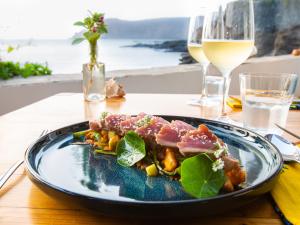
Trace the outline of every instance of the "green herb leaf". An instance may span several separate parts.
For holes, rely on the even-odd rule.
[[[80,43],[86,39],[83,38],[76,38],[72,41],[72,45],[75,45]]]
[[[119,142],[116,149],[117,155],[117,162],[121,165],[126,167],[130,167],[142,159],[146,156],[145,143],[144,141],[139,135],[132,131],[129,131]]]
[[[81,22],[82,21],[78,21],[73,24],[76,26],[81,26],[85,27],[85,23]]]
[[[185,191],[193,196],[197,198],[202,198],[211,197],[217,195],[223,186],[225,182],[225,176],[223,170],[219,170],[215,172],[212,170],[212,166],[213,162],[206,154],[201,154],[184,160],[181,165],[181,183]]]
[[[94,42],[98,40],[100,36],[100,35],[99,33],[95,33],[90,31],[88,31],[83,34],[86,39],[90,42]]]
[[[12,46],[8,46],[7,49],[7,53],[10,53],[14,51],[15,49],[16,48]]]

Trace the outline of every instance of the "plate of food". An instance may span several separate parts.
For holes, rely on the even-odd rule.
[[[162,218],[168,216],[177,217],[194,216],[205,216],[219,213],[239,207],[252,201],[269,191],[273,186],[282,168],[282,159],[278,150],[263,137],[249,130],[220,122],[196,118],[176,116],[154,116],[143,113],[134,116],[118,114],[111,114],[103,112],[97,120],[71,125],[54,131],[40,138],[27,149],[25,156],[25,163],[28,176],[41,190],[58,199],[80,205],[102,214],[113,216]]]

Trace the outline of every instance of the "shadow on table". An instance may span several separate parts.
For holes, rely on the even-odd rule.
[[[84,107],[84,116],[86,120],[91,120],[98,119],[101,113],[102,112],[106,111],[111,112],[119,112],[123,104],[126,100],[126,98],[110,98],[112,99],[107,99],[103,101],[99,102],[91,102],[83,101]]]
[[[277,224],[281,222],[270,204],[270,208],[266,197],[263,197],[248,205],[243,207],[220,215],[208,217],[194,218],[173,219],[169,217],[162,219],[154,219],[148,218],[144,219],[126,218],[122,218],[100,215],[95,211],[86,209],[74,204],[69,201],[65,201],[57,199],[49,198],[48,201],[42,202],[30,201],[29,212],[32,224],[51,224],[55,225],[74,224],[104,225],[109,224],[136,225],[144,224],[147,225],[161,224],[168,225],[175,225],[188,224],[192,225],[197,224],[226,224],[230,225],[237,224],[259,224],[264,220],[270,220]],[[45,198],[44,193],[32,189],[29,198],[34,200],[38,197]],[[180,213],[180,209],[179,211],[173,213]]]
[[[12,176],[0,190],[0,198],[8,192],[15,186],[19,184],[24,178],[24,176],[22,175],[12,175]]]

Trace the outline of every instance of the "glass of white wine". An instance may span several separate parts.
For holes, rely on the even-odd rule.
[[[231,120],[227,117],[226,110],[226,100],[228,93],[231,78],[230,76],[231,72],[248,58],[252,52],[254,47],[254,17],[253,0],[219,0],[218,3],[213,5],[208,11],[204,21],[202,43],[204,52],[209,61],[218,68],[224,78],[222,105],[222,113],[220,119],[228,122]]]
[[[201,66],[202,70],[202,88],[201,95],[200,99],[192,99],[188,101],[188,104],[195,105],[207,105],[208,101],[207,96],[206,98],[205,82],[205,78],[208,67],[210,63],[206,56],[205,55],[202,48],[202,38],[203,22],[204,16],[198,15],[200,16],[192,16],[190,19],[189,27],[189,31],[187,45],[189,53]]]

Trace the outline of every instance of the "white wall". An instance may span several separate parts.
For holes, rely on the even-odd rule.
[[[140,70],[116,71],[108,72],[107,75],[116,77],[119,82],[124,85],[125,90],[129,93],[200,93],[201,85],[201,71],[198,65],[184,65],[180,66],[161,68],[156,68]],[[0,81],[0,115],[11,111],[32,103],[57,93],[64,92],[81,92],[81,74],[73,74],[71,75],[55,75],[43,77],[36,77],[24,79],[20,78],[7,81]],[[230,89],[230,94],[239,94],[239,89],[238,74],[242,72],[287,73],[295,73],[300,74],[300,57],[286,56],[280,56],[278,57],[270,57],[251,59],[233,71],[232,77],[232,81]],[[218,74],[217,70],[211,66],[209,74]],[[296,95],[300,97],[300,82],[299,82]]]

